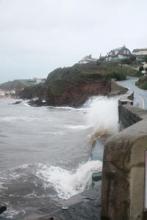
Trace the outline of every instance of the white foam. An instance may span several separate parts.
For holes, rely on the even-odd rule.
[[[84,130],[89,128],[89,126],[85,125],[87,126],[83,125],[70,125],[66,126],[63,126],[68,129],[79,130]]]
[[[112,134],[118,131],[118,98],[97,97],[96,97],[91,99],[87,102],[86,106],[88,106],[88,110],[86,116],[87,124],[93,128],[94,132],[102,132],[104,131],[109,133]]]
[[[30,103],[29,105],[28,102],[29,101],[24,101],[22,102],[24,106],[31,107]]]
[[[85,110],[85,106],[84,108],[82,107],[78,108],[67,106],[49,106],[49,108],[57,110],[63,110],[67,111],[65,110],[70,111],[77,111],[75,112],[80,111],[84,111]]]
[[[102,169],[102,162],[100,161],[89,161],[84,164],[80,165],[76,171],[70,171],[59,167],[53,166],[49,166],[41,164],[40,164],[36,174],[39,178],[41,178],[44,183],[44,187],[46,187],[53,186],[57,193],[58,193],[58,197],[63,199],[67,199],[73,196],[74,195],[81,193],[91,182],[92,177],[92,173],[95,171],[101,171]]]
[[[65,134],[65,132],[63,131],[45,131],[40,134],[45,134],[56,135],[54,136],[59,135],[61,136]]]
[[[59,106],[53,107],[55,106],[48,106],[53,109],[64,110],[77,110],[75,108],[67,106]]]
[[[0,121],[10,122],[17,121],[25,121],[30,122],[35,120],[39,120],[40,119],[36,117],[32,117],[20,116],[7,116],[5,117],[0,117]]]
[[[5,216],[7,220],[7,218],[10,219],[15,219],[17,215],[22,214],[24,215],[25,214],[25,210],[16,210],[11,207],[9,203],[8,205],[9,209],[3,214],[4,218]]]

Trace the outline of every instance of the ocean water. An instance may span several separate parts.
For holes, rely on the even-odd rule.
[[[68,107],[32,107],[23,101],[20,104],[14,105],[15,100],[11,99],[0,99],[0,202],[7,204],[8,210],[0,217],[3,219],[23,219],[31,213],[36,212],[36,210],[43,209],[47,203],[52,212],[62,200],[66,200],[82,192],[91,185],[91,177],[93,172],[102,170],[103,145],[101,141],[101,136],[110,135],[118,131],[118,102],[117,98],[93,97],[79,109]]]

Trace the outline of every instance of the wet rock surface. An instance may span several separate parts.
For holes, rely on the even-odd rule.
[[[0,205],[0,214],[1,214],[7,210],[7,209],[6,205]]]
[[[44,207],[37,211],[37,213],[33,213],[33,214],[26,217],[25,220],[74,220],[100,220],[101,206],[101,181],[99,181],[93,188],[86,191],[69,199],[70,200],[62,201],[59,206],[60,207],[56,207],[53,211],[53,209],[51,210],[49,206]]]

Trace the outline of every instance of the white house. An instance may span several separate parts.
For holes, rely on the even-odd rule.
[[[1,90],[0,91],[0,97],[4,97],[5,95],[5,91]]]
[[[33,78],[34,83],[37,84],[44,83],[45,81],[45,79],[34,77],[36,78]]]
[[[122,60],[130,59],[132,56],[132,54],[129,49],[124,46],[123,47],[117,48],[112,50],[107,54],[106,59],[107,62],[116,62]]]
[[[93,63],[94,61],[94,63],[98,60],[95,58],[93,58],[91,54],[87,56],[86,56],[79,61],[78,63],[81,64]]]
[[[136,59],[140,61],[144,61],[144,58],[147,57],[147,48],[142,48],[140,49],[134,49],[132,52],[132,53],[136,58]]]

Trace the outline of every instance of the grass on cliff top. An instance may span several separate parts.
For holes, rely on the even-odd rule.
[[[71,67],[58,68],[51,72],[48,76],[45,84],[34,86],[28,87],[24,89],[22,93],[22,97],[29,98],[36,97],[34,96],[40,97],[44,96],[43,97],[47,94],[47,96],[60,96],[66,91],[71,91],[78,87],[79,87],[83,84],[93,83],[93,82],[97,81],[104,80],[108,81],[112,79],[121,80],[125,80],[127,75],[133,76],[137,75],[138,72],[129,66],[122,65],[115,63],[104,63],[98,64],[94,63],[90,63],[88,64],[76,64]]]
[[[143,76],[141,77],[140,77],[138,81],[137,80],[136,85],[140,88],[144,90],[147,90],[147,76]]]
[[[127,75],[132,76],[136,76],[138,72],[135,70],[127,66],[122,65],[115,63],[106,63],[100,64],[90,63],[88,64],[75,64],[74,66],[70,67],[60,68],[56,69],[49,74],[47,78],[46,84],[48,87],[49,93],[50,93],[54,95],[61,95],[67,87],[71,87],[71,88],[85,82],[89,82],[89,83],[96,80],[109,80],[113,79],[118,80],[125,80]]]
[[[89,63],[87,64],[75,64],[75,65],[71,67],[67,67],[61,68],[56,69],[49,74],[47,79],[48,83],[50,80],[76,80],[74,81],[85,78],[83,79],[93,79],[93,77],[97,78],[98,79],[105,79],[114,78],[120,80],[122,79],[123,80],[127,75],[132,76],[136,76],[138,73],[139,72],[135,70],[129,66],[121,65],[117,63],[103,63],[98,65],[98,64],[93,63]]]

